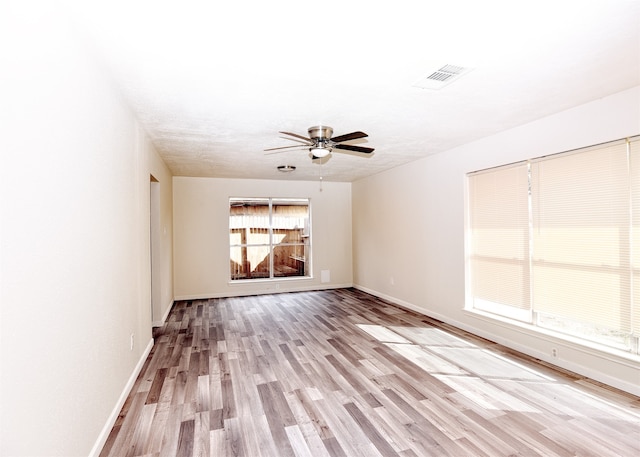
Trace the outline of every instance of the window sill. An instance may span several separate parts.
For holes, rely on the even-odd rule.
[[[612,347],[586,340],[576,337],[515,320],[510,319],[487,312],[479,310],[465,308],[464,312],[469,315],[502,327],[511,330],[516,329],[534,337],[541,338],[553,344],[557,344],[560,342],[567,343],[573,349],[581,351],[597,357],[614,358],[621,363],[628,364],[636,368],[640,362],[640,355]]]
[[[283,281],[293,281],[310,280],[314,279],[313,276],[292,276],[288,277],[261,278],[253,278],[233,280],[228,280],[228,285],[242,285],[260,283],[273,283]]]

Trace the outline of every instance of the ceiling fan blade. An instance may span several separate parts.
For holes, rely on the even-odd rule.
[[[285,139],[289,141],[293,141],[304,144],[304,145],[311,146],[313,145],[313,142],[309,139],[307,137],[306,141],[301,140],[296,138],[290,138],[282,136],[280,136],[280,138]]]
[[[341,149],[346,150],[363,153],[371,153],[375,150],[373,148],[351,145],[337,144],[332,147],[335,149]]]
[[[307,137],[293,133],[289,132],[280,131],[279,133],[292,136],[306,141],[308,142],[310,141],[309,137]]]
[[[357,131],[350,133],[331,138],[332,141],[337,143],[355,139],[363,138],[369,136],[365,133],[360,131]]]
[[[309,148],[307,147],[302,147],[298,145],[294,146],[277,148],[275,148],[266,149],[263,151],[271,151],[269,152],[265,152],[265,155],[268,155],[281,153],[286,152],[287,149],[292,150],[297,150],[295,149],[301,150],[305,150]]]
[[[309,147],[311,145],[290,145],[292,146],[288,146],[272,148],[264,149],[264,151],[272,151],[286,149],[290,149],[294,148],[305,149]]]

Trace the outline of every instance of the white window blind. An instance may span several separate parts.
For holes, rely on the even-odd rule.
[[[471,176],[469,180],[469,190],[471,249],[470,261],[472,294],[475,308],[503,314],[513,318],[528,321],[530,317],[529,227],[528,204],[528,164],[523,163],[485,171]]]
[[[629,139],[469,174],[469,263],[471,307],[622,349],[638,352],[638,338],[640,334],[640,137]]]
[[[531,170],[533,230],[533,307],[540,319],[540,324],[574,334],[589,332],[605,335],[630,332],[630,226],[629,167],[626,142],[622,142],[569,154],[563,154],[533,162]]]
[[[635,138],[630,144],[630,161],[631,191],[632,222],[631,239],[632,287],[633,294],[632,323],[631,333],[640,338],[640,138]]]

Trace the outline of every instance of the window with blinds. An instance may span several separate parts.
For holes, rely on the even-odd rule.
[[[468,174],[469,230],[469,307],[617,348],[638,353],[640,326],[640,137],[629,139]]]

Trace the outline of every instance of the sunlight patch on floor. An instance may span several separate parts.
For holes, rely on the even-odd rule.
[[[541,411],[531,405],[524,402],[495,386],[477,377],[471,376],[455,376],[434,374],[434,376],[480,407],[486,409],[490,410],[513,411],[535,413],[540,413]]]
[[[359,328],[378,340],[378,341],[386,343],[398,343],[411,344],[412,342],[391,330],[386,327],[380,325],[360,324],[356,324],[358,328]]]

